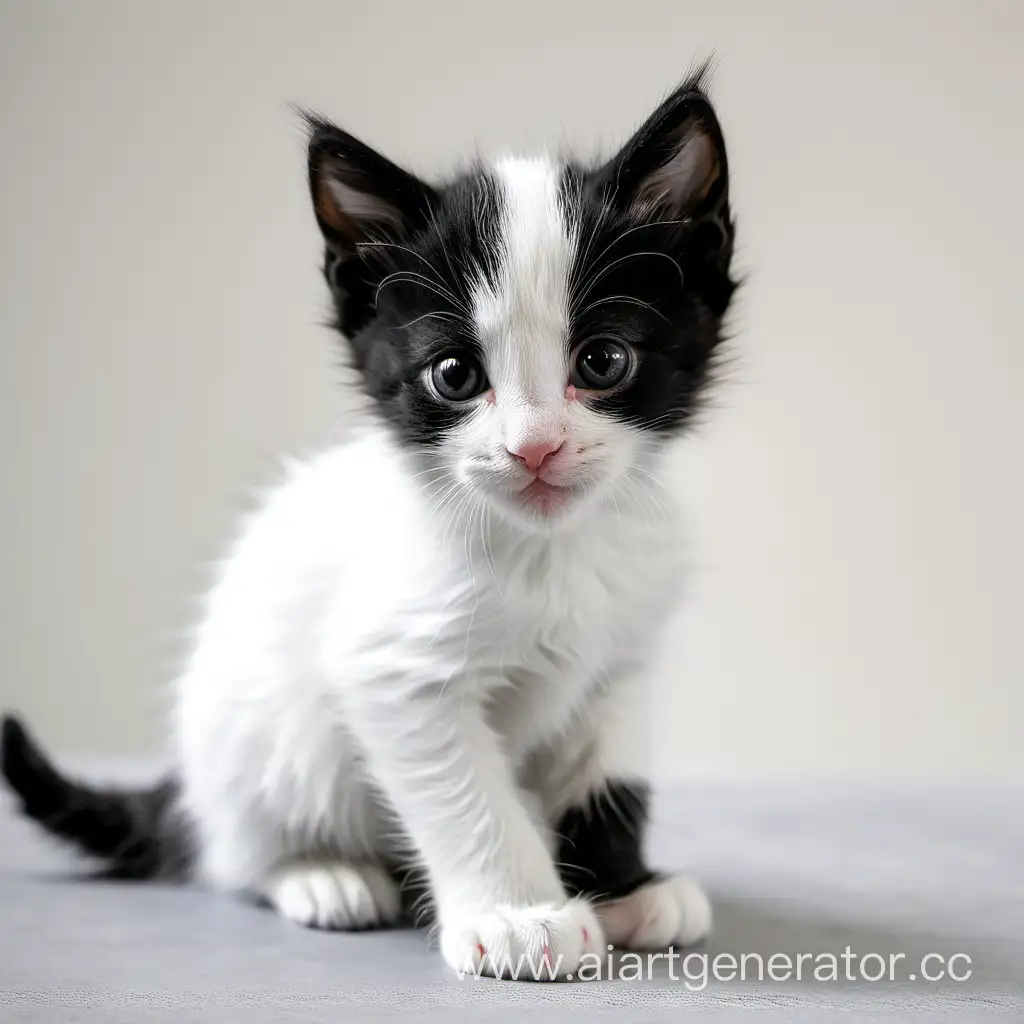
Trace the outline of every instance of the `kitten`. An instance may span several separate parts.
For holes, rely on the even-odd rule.
[[[2,769],[30,816],[127,877],[190,875],[223,888],[256,894],[294,922],[322,928],[355,929],[392,924],[402,913],[402,879],[414,864],[432,893],[442,954],[449,965],[504,974],[521,954],[548,957],[562,975],[609,942],[636,949],[691,944],[711,927],[709,902],[694,880],[653,873],[642,855],[647,803],[643,690],[649,657],[681,582],[680,527],[669,496],[659,483],[663,455],[691,418],[708,377],[733,285],[729,272],[733,243],[723,136],[698,74],[667,98],[612,160],[598,167],[514,157],[480,165],[443,186],[430,186],[323,119],[309,116],[309,172],[314,210],[326,244],[325,270],[343,335],[376,413],[371,427],[295,469],[244,528],[211,592],[176,699],[177,774],[149,792],[101,791],[63,779],[13,717],[4,723]]]

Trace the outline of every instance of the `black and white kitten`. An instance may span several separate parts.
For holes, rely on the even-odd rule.
[[[309,175],[338,320],[377,414],[371,427],[296,468],[245,526],[214,587],[176,698],[177,776],[150,792],[101,791],[69,782],[52,767],[14,718],[3,725],[3,770],[31,816],[130,877],[191,873],[217,886],[257,894],[299,924],[346,930],[388,924],[400,915],[400,879],[411,860],[421,869],[433,896],[442,954],[450,965],[500,973],[522,955],[547,956],[568,974],[586,952],[693,943],[710,928],[710,905],[695,881],[649,871],[641,852],[647,805],[644,675],[681,580],[681,531],[670,497],[658,481],[663,454],[687,423],[706,382],[733,287],[726,156],[720,128],[698,75],[668,97],[613,159],[598,168],[519,157],[481,164],[442,187],[425,183],[326,121],[310,117]]]

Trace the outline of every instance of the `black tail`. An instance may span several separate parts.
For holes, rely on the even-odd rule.
[[[186,871],[188,858],[185,828],[175,808],[178,785],[174,778],[165,779],[153,788],[142,790],[96,789],[62,777],[16,717],[4,716],[0,733],[0,770],[21,801],[23,814],[36,821],[53,834],[76,845],[83,852],[106,861],[105,876],[132,879],[182,876]]]

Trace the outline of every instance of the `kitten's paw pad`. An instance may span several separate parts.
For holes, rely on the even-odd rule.
[[[298,862],[279,867],[268,878],[263,888],[264,897],[285,917],[304,926],[327,929],[350,930],[369,928],[390,923],[397,919],[400,909],[399,891],[394,881],[377,867],[370,865],[354,865],[341,862]]]
[[[625,897],[599,905],[597,909],[609,943],[631,949],[662,949],[672,946],[690,946],[705,938],[711,930],[712,914],[710,902],[700,885],[687,875],[680,874],[651,882]]]
[[[517,980],[544,981],[575,976],[583,954],[600,955],[605,949],[602,929],[592,906],[584,900],[575,899],[560,906],[549,904],[530,906],[497,905],[485,911],[465,913],[451,917],[442,925],[440,940],[442,954],[448,964],[460,973],[484,975]]]

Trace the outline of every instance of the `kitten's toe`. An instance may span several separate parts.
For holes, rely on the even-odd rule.
[[[599,905],[597,911],[605,930],[608,941],[615,945],[631,949],[662,949],[672,946],[690,946],[705,938],[711,930],[712,914],[710,902],[700,885],[688,875],[680,874],[648,883],[627,896]]]
[[[350,930],[369,928],[392,923],[399,916],[400,902],[398,889],[394,881],[380,869],[371,865],[357,865],[340,862],[293,862],[279,867],[268,877],[263,887],[263,895],[285,917],[304,926],[327,929]]]
[[[501,904],[482,910],[450,916],[441,927],[441,950],[446,961],[458,972],[517,980],[546,981],[577,976],[581,958],[587,955],[595,959],[604,949],[602,931],[592,906],[582,899],[573,899],[560,906],[549,904],[516,906]]]

